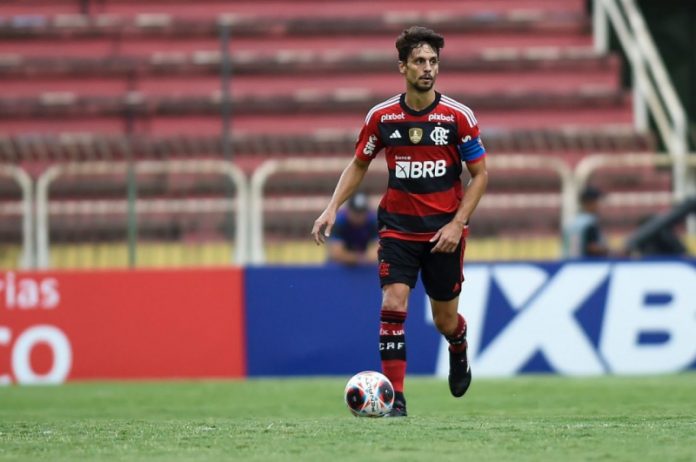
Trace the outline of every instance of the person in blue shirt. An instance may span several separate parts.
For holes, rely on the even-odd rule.
[[[370,264],[377,263],[378,234],[376,214],[370,210],[367,195],[359,191],[348,200],[347,206],[339,211],[330,237],[328,241],[328,261],[347,265]]]

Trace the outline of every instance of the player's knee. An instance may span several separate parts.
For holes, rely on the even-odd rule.
[[[385,287],[383,293],[382,306],[382,310],[393,311],[407,311],[407,306],[409,291],[408,287],[404,285],[405,289],[401,287]]]
[[[446,335],[451,335],[457,328],[458,323],[458,319],[457,312],[449,313],[451,312],[437,312],[433,314],[433,318],[435,326],[441,334]]]
[[[388,311],[407,311],[407,305],[406,301],[401,299],[397,297],[390,297],[384,296],[381,309]]]

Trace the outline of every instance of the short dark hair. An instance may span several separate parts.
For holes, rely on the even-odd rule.
[[[580,202],[584,204],[594,202],[598,200],[603,197],[603,192],[599,189],[593,186],[589,185],[584,188],[580,195]]]
[[[419,26],[412,26],[401,33],[397,39],[395,44],[398,51],[399,61],[406,62],[413,49],[418,48],[421,44],[426,43],[439,55],[440,49],[444,48],[444,37],[430,29]]]
[[[369,208],[368,198],[366,194],[362,192],[357,192],[348,200],[348,208],[353,211],[358,212],[366,212]]]

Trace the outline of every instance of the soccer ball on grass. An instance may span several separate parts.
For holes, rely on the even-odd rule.
[[[345,388],[344,398],[349,409],[352,414],[359,417],[382,417],[389,413],[392,407],[394,400],[394,390],[392,385],[388,378],[378,372],[372,371],[363,371],[353,376],[348,382]]]

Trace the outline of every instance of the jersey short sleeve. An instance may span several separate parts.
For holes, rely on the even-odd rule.
[[[476,162],[484,158],[486,154],[486,150],[480,137],[480,130],[476,119],[472,111],[468,107],[466,112],[460,112],[457,114],[458,118],[458,141],[457,148],[463,162],[472,163]]]
[[[380,138],[377,121],[374,113],[371,113],[367,118],[361,130],[356,143],[355,156],[359,159],[368,162],[370,162],[384,146]]]

